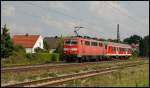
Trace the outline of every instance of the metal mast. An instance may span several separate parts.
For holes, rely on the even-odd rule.
[[[117,42],[121,41],[120,40],[119,28],[119,24],[117,24]]]

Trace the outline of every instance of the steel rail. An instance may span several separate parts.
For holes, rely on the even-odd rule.
[[[78,66],[91,65],[89,64],[93,65],[91,64],[102,63],[117,62],[124,62],[124,60],[111,60],[113,61],[109,60],[111,61],[106,61],[92,62],[77,63],[65,63],[61,64],[63,63],[59,64],[46,64],[34,65],[24,66],[10,67],[1,68],[1,73],[12,72],[19,72],[30,71],[43,70],[48,69],[52,69],[57,68],[55,69],[59,68],[63,68],[72,66],[76,66],[80,67]]]

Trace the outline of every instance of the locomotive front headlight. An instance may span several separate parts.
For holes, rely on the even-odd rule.
[[[68,50],[68,48],[64,48],[64,51]]]
[[[77,51],[77,48],[71,48],[72,51]]]

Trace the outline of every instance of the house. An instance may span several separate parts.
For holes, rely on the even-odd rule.
[[[57,37],[46,37],[45,36],[44,41],[46,41],[48,46],[50,49],[49,53],[50,51],[50,53],[54,52],[59,45],[60,43],[61,38]]]
[[[17,45],[22,45],[25,49],[27,54],[28,53],[35,53],[35,48],[39,47],[39,48],[43,49],[43,40],[42,36],[38,35],[32,35],[26,34],[24,35],[14,35],[12,41],[13,39],[13,43]]]

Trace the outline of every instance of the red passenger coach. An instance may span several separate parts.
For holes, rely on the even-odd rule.
[[[131,46],[130,45],[117,43],[109,42],[107,46],[107,50],[106,55],[109,56],[131,56]]]
[[[122,44],[118,43],[108,42],[106,44],[106,42],[93,39],[89,38],[77,37],[67,37],[65,38],[64,39],[64,60],[71,61],[83,61],[96,60],[107,59],[109,58],[118,56],[119,57],[127,57],[131,56],[131,48],[130,46],[126,44]]]

